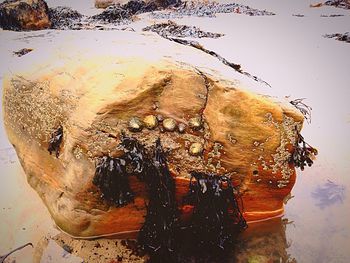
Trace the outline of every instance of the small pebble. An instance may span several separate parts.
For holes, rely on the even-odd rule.
[[[160,114],[159,113],[156,117],[158,121],[158,122],[162,122],[164,119],[164,117]]]
[[[158,122],[157,118],[153,115],[147,115],[143,120],[143,122],[146,127],[146,128],[150,129],[154,129],[158,124]]]
[[[190,154],[194,156],[197,156],[202,154],[203,150],[203,145],[200,143],[195,143],[191,144],[189,151]]]
[[[133,132],[140,131],[141,131],[143,127],[143,123],[141,121],[138,117],[132,117],[129,122],[129,126],[128,127],[130,131],[135,131]]]
[[[164,118],[163,125],[164,129],[167,131],[174,131],[176,127],[176,121],[174,119],[170,118],[166,118],[165,120]]]
[[[180,123],[178,126],[178,130],[180,133],[184,133],[186,126],[184,123]]]
[[[189,121],[189,125],[192,129],[197,130],[199,130],[202,126],[202,121],[200,117],[193,117],[195,118],[191,118]]]

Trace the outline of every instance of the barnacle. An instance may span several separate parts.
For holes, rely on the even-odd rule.
[[[56,157],[58,158],[60,151],[60,146],[62,142],[63,138],[63,127],[60,125],[51,135],[51,137],[49,141],[48,152],[49,150],[50,155],[54,152],[56,153]]]

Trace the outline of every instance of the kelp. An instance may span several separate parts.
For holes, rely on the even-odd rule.
[[[184,197],[184,204],[193,205],[193,213],[191,221],[188,228],[192,234],[196,244],[200,247],[224,250],[226,245],[233,240],[233,234],[235,229],[243,229],[247,227],[246,222],[239,208],[237,200],[234,193],[235,190],[229,178],[225,176],[220,176],[213,174],[209,174],[193,172],[191,176],[188,195]]]
[[[128,179],[128,175],[126,171],[126,160],[123,158],[112,158],[107,156],[103,156],[99,161],[96,167],[95,176],[92,182],[99,188],[102,193],[101,197],[104,199],[113,203],[118,207],[126,205],[134,200],[134,195],[131,190]]]
[[[62,142],[63,138],[63,127],[60,125],[51,135],[49,142],[48,150],[51,156],[52,152],[55,152],[57,159],[59,156],[60,150],[60,146]]]
[[[303,171],[305,166],[307,166],[311,167],[313,163],[313,160],[318,153],[317,149],[306,143],[303,136],[296,130],[298,138],[297,138],[291,158],[290,162],[292,162],[295,166],[299,168]]]
[[[119,207],[126,205],[134,200],[134,195],[130,187],[128,176],[135,175],[141,180],[143,180],[144,166],[149,161],[145,161],[146,153],[144,148],[136,139],[122,135],[120,147],[125,152],[122,156],[117,158],[113,158],[109,156],[102,156],[97,162],[93,184],[97,186],[101,192],[101,197],[107,201],[112,203]]]
[[[179,214],[175,198],[175,183],[170,173],[167,163],[166,158],[159,139],[157,139],[152,165],[143,171],[145,172],[144,177],[147,183],[149,192],[149,202],[147,206],[147,213],[145,218],[145,222],[140,231],[138,239],[139,244],[148,252],[151,254],[152,262],[161,262],[161,259],[174,258],[176,242],[175,237],[179,226],[178,223],[178,216]]]
[[[199,257],[201,262],[214,262],[212,256],[213,254],[222,256],[228,244],[233,243],[235,231],[248,227],[239,209],[234,189],[229,178],[225,176],[193,172],[189,186],[189,192],[185,197],[183,203],[194,207],[191,221],[186,225],[180,225],[178,205],[175,196],[175,182],[169,170],[166,155],[162,147],[160,139],[157,139],[154,149],[146,149],[137,139],[122,135],[120,147],[124,152],[122,156],[118,158],[105,156],[101,158],[96,166],[96,173],[93,181],[95,185],[99,187],[102,193],[102,197],[113,202],[118,206],[126,205],[133,198],[128,181],[128,176],[135,176],[146,184],[148,191],[149,201],[146,206],[147,210],[144,223],[140,230],[138,237],[139,247],[150,255],[150,262],[188,262],[188,259],[195,263]]]

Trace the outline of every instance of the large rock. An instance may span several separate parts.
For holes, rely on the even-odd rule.
[[[0,27],[7,30],[37,30],[49,28],[51,24],[49,18],[48,11],[48,7],[45,1],[41,0],[7,0],[0,4]]]
[[[290,193],[295,181],[295,169],[289,162],[295,141],[302,125],[303,117],[293,106],[265,94],[270,89],[223,65],[214,58],[200,51],[149,35],[145,36],[126,32],[104,32],[104,49],[100,49],[94,34],[84,34],[84,42],[90,44],[82,49],[80,44],[83,34],[67,35],[68,42],[55,47],[51,43],[60,43],[60,38],[49,43],[45,50],[34,50],[30,55],[20,57],[22,70],[14,66],[13,73],[4,79],[4,120],[9,139],[14,146],[30,184],[40,195],[58,226],[73,236],[90,237],[129,231],[137,231],[143,223],[147,198],[144,185],[134,177],[129,178],[135,197],[135,202],[118,208],[101,199],[99,190],[93,183],[96,160],[104,155],[117,156],[121,154],[117,148],[122,130],[128,135],[138,139],[148,148],[152,148],[158,136],[168,154],[169,168],[176,179],[177,197],[180,205],[183,195],[187,192],[190,171],[202,171],[230,175],[233,182],[238,188],[242,198],[244,217],[249,221],[271,218],[283,214],[283,200]],[[153,130],[146,129],[136,132],[129,131],[128,123],[131,118],[160,114],[186,125],[184,133],[163,131],[160,124]],[[63,126],[63,137],[58,158],[48,152],[51,133]],[[198,130],[189,128],[190,120],[195,117],[203,117],[203,128]],[[189,153],[192,143],[200,143],[205,149],[198,157]]]

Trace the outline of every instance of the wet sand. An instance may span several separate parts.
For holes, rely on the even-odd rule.
[[[241,235],[230,262],[247,262],[317,262],[350,262],[350,234],[350,206],[348,190],[350,186],[350,144],[348,139],[350,132],[350,86],[350,44],[332,39],[323,38],[325,34],[349,32],[350,18],[350,11],[332,7],[309,8],[309,2],[301,1],[248,1],[236,1],[254,8],[275,12],[275,16],[252,17],[239,14],[218,14],[216,18],[200,17],[185,17],[181,19],[173,19],[176,23],[196,26],[205,31],[226,34],[218,39],[195,39],[205,47],[216,52],[230,61],[240,64],[244,70],[258,76],[270,84],[269,93],[292,98],[306,98],[305,102],[313,108],[311,124],[305,123],[302,133],[308,142],[319,150],[319,156],[312,168],[306,168],[304,172],[298,171],[297,182],[292,191],[293,198],[288,201],[283,218],[255,224]],[[29,187],[12,147],[8,142],[1,121],[0,126],[0,166],[1,170],[0,201],[0,255],[27,242],[32,242],[35,248],[27,247],[10,257],[6,262],[83,262],[108,262],[105,258],[123,257],[122,262],[133,262],[142,261],[123,245],[120,240],[101,240],[101,247],[94,248],[96,241],[81,241],[71,239],[55,228],[52,219],[35,191]],[[58,41],[69,34],[73,37],[83,34],[98,38],[103,37],[105,32],[91,31],[75,32],[45,30],[37,32],[16,32],[0,31],[0,81],[9,68],[9,64],[20,63],[20,59],[12,53],[23,48],[45,48],[45,41]],[[144,26],[165,20],[155,20],[147,14],[142,14],[143,19],[127,25],[139,33]],[[86,14],[95,14],[92,1],[82,5],[83,1],[76,1],[73,7]],[[69,4],[71,1],[48,1],[49,5]],[[63,242],[73,248],[72,255],[63,250]],[[333,14],[345,15],[338,17],[321,17]],[[304,17],[292,16],[303,13]]]

